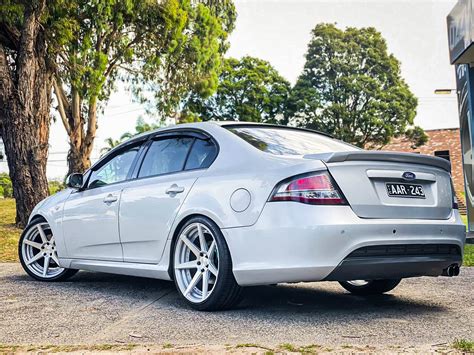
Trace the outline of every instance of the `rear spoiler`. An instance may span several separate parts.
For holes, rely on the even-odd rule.
[[[311,159],[320,159],[327,163],[333,163],[349,161],[381,161],[401,163],[406,163],[426,165],[432,166],[443,169],[450,173],[451,171],[451,165],[448,160],[432,156],[419,154],[398,152],[378,151],[367,151],[362,150],[358,151],[337,152],[322,154],[314,154],[304,155],[304,158]]]

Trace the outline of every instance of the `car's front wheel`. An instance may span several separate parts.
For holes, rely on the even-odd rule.
[[[382,294],[388,292],[392,290],[400,283],[401,279],[388,279],[384,280],[361,280],[343,281],[339,282],[343,288],[352,293],[358,295],[362,295],[364,296]]]
[[[205,311],[219,310],[231,308],[240,300],[241,290],[234,277],[232,270],[232,263],[229,249],[220,229],[209,219],[202,217],[195,217],[186,222],[180,231],[174,245],[173,262],[174,279],[179,293],[188,304],[195,309]]]
[[[62,281],[74,275],[78,271],[73,269],[68,269],[60,267],[57,253],[55,237],[50,226],[45,220],[38,219],[31,222],[25,229],[20,238],[18,250],[20,262],[25,271],[33,278],[40,281]]]

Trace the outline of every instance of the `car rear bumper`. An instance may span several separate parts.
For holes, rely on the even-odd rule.
[[[292,202],[267,203],[258,220],[254,225],[247,227],[222,229],[232,256],[234,274],[239,285],[252,285],[288,282],[359,279],[393,278],[419,276],[436,276],[441,274],[445,268],[453,264],[461,265],[463,248],[465,240],[465,227],[456,211],[448,220],[387,219],[364,219],[357,217],[349,206],[315,206]],[[374,246],[391,246],[391,254],[360,256],[356,260],[350,254],[361,248]],[[430,252],[430,248],[418,253],[413,249],[415,245],[450,245],[458,249],[459,253]],[[408,253],[397,252],[394,246],[413,246]]]
[[[362,247],[349,254],[324,280],[331,281],[331,280],[340,281],[359,279],[387,279],[402,278],[420,276],[439,276],[444,272],[447,276],[449,267],[455,265],[460,266],[462,262],[462,251],[457,245],[449,244],[406,244],[402,245],[389,245]]]

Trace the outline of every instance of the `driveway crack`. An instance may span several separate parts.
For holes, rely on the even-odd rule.
[[[145,303],[137,309],[134,309],[128,312],[122,317],[118,320],[110,324],[106,327],[90,340],[92,342],[97,342],[101,339],[106,338],[110,335],[113,335],[117,329],[125,324],[129,323],[143,313],[147,309],[157,302],[173,292],[173,289],[172,289],[165,292],[159,296]]]

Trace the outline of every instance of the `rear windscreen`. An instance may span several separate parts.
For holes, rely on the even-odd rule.
[[[262,151],[277,155],[300,155],[324,153],[334,152],[355,151],[360,149],[338,140],[320,134],[302,130],[282,128],[266,127],[234,127],[226,128],[250,144]]]

